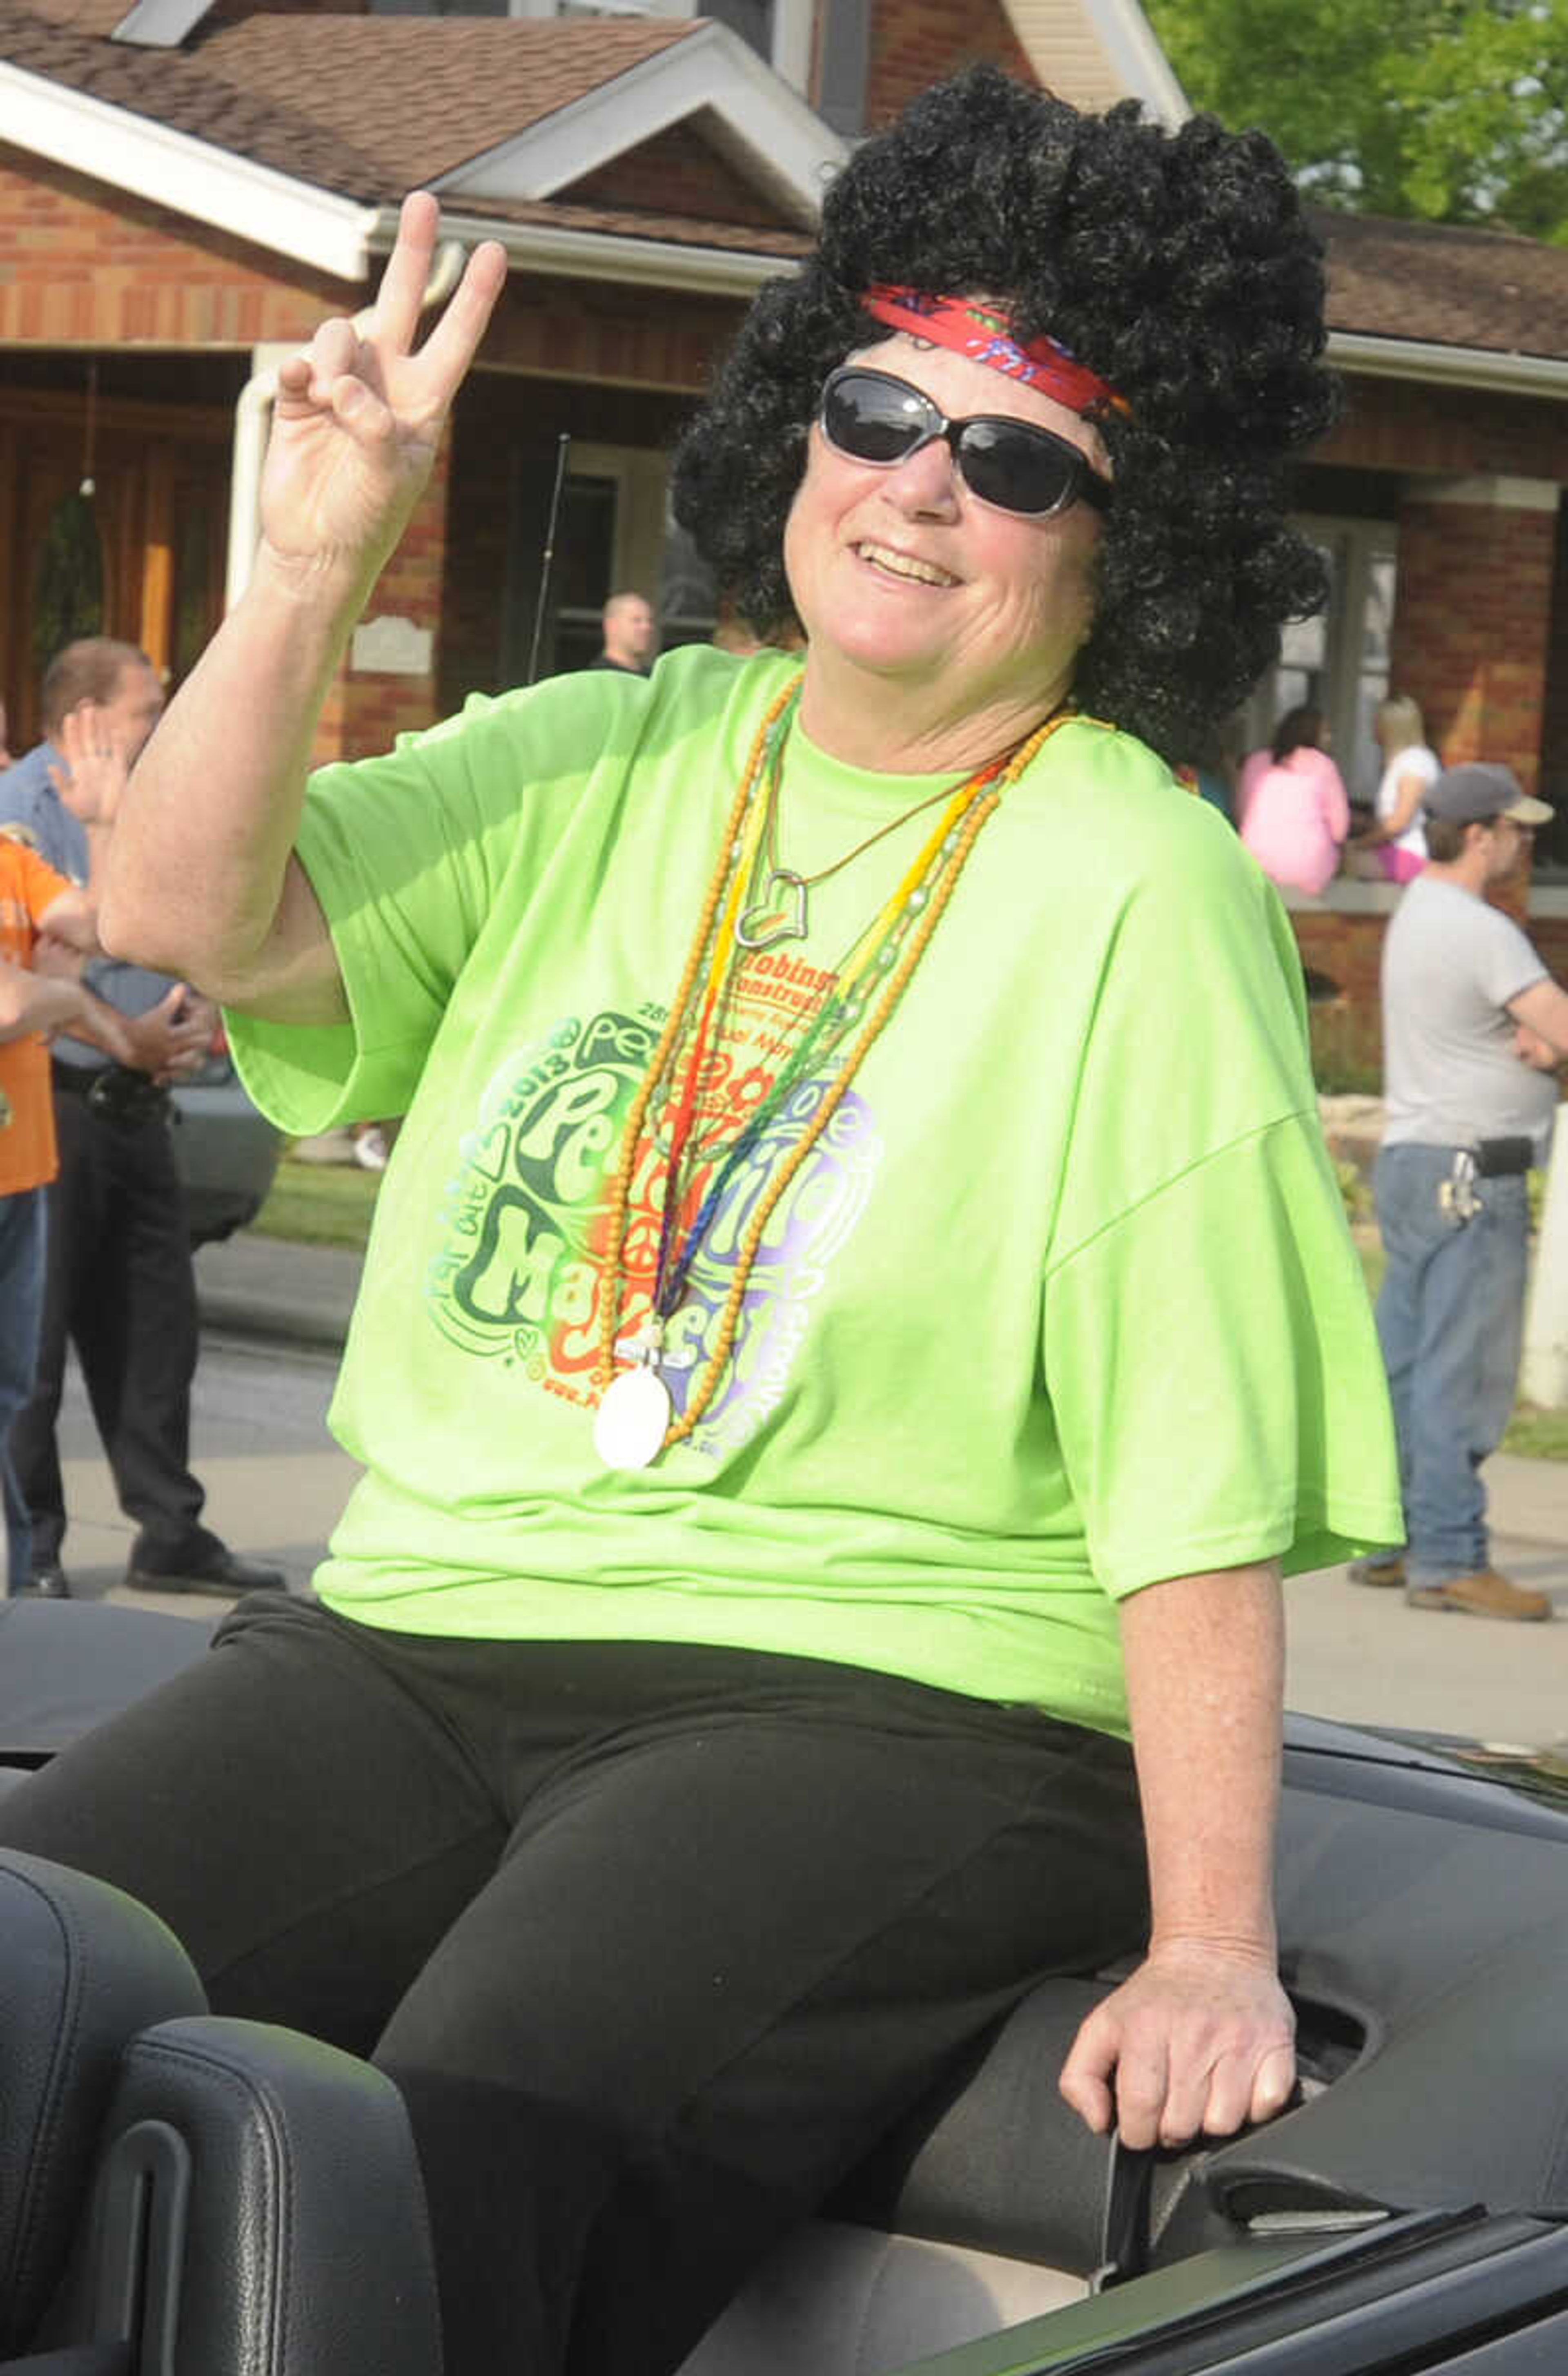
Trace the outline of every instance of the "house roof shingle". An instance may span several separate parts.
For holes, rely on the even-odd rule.
[[[809,254],[814,243],[811,234],[782,226],[762,232],[751,227],[672,213],[590,205],[561,199],[531,200],[486,200],[482,204],[482,218],[499,228],[512,223],[632,239],[641,238],[680,245],[701,245],[742,254],[777,256],[781,263]]]
[[[394,204],[410,188],[438,178],[690,36],[695,20],[551,23],[516,19],[263,16],[220,26],[175,51],[114,42],[65,20],[72,6],[89,14],[99,0],[0,0],[0,60],[344,197],[370,204]],[[493,221],[790,257],[805,252],[810,238],[783,223],[766,231],[672,211],[557,200],[483,199],[467,208]]]
[[[308,113],[279,103],[273,96],[244,92],[201,63],[177,51],[137,48],[86,34],[13,0],[0,0],[0,61],[305,181],[334,195],[374,200],[386,196],[383,167],[332,131],[322,128]],[[13,137],[26,130],[19,123],[7,127]]]
[[[1334,330],[1526,356],[1568,358],[1568,251],[1510,233],[1320,210],[1314,220],[1328,246],[1329,320]]]
[[[86,37],[108,38],[127,13],[128,0],[30,0],[30,12]]]
[[[692,35],[692,19],[550,21],[510,18],[259,15],[198,30],[188,46],[190,58],[232,87],[307,115],[319,129],[379,163],[383,192],[396,196],[450,172],[594,91]]]
[[[696,19],[559,20],[267,14],[199,28],[181,50],[140,48],[103,37],[125,12],[123,0],[0,0],[0,59],[341,196],[380,205],[457,169],[691,36]],[[1568,252],[1511,234],[1319,211],[1314,218],[1328,247],[1329,321],[1334,331],[1523,356],[1568,359]],[[466,208],[495,220],[792,256],[810,244],[794,229],[761,230],[624,205],[484,199]]]

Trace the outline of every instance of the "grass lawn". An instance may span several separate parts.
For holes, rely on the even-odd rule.
[[[362,1252],[366,1244],[380,1177],[353,1164],[327,1164],[305,1162],[285,1156],[279,1166],[271,1191],[253,1227],[259,1233],[297,1242],[349,1248]]]
[[[1568,1459],[1568,1409],[1543,1409],[1522,1401],[1516,1404],[1502,1446],[1503,1451],[1527,1456],[1562,1460]]]

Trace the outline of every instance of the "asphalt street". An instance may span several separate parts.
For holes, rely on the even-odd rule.
[[[1410,1610],[1397,1593],[1356,1586],[1340,1567],[1289,1581],[1288,1694],[1293,1707],[1349,1721],[1387,1723],[1537,1747],[1568,1740],[1568,1464],[1497,1455],[1488,1467],[1498,1564],[1518,1582],[1546,1589],[1556,1604],[1554,1623],[1523,1625]],[[244,1235],[197,1256],[205,1337],[196,1400],[194,1465],[208,1490],[208,1521],[235,1549],[281,1564],[294,1587],[304,1588],[357,1472],[325,1430],[335,1363],[358,1278],[358,1257]],[[212,1615],[224,1602],[132,1596],[120,1584],[132,1531],[116,1508],[77,1383],[72,1381],[62,1434],[71,1519],[65,1564],[81,1593]]]

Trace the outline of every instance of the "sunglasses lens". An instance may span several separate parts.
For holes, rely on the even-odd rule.
[[[820,414],[823,434],[835,448],[851,459],[885,467],[902,461],[934,434],[945,434],[956,451],[959,471],[973,493],[991,505],[1027,516],[1046,516],[1064,507],[1077,493],[1104,504],[1075,448],[1041,428],[997,416],[979,416],[944,425],[941,412],[923,393],[889,374],[847,367],[832,374],[825,389]]]
[[[960,468],[973,493],[990,505],[1028,515],[1046,515],[1063,505],[1076,483],[1077,473],[1073,455],[1046,434],[1021,423],[1015,426],[998,419],[979,419],[966,424],[959,445]]]
[[[892,381],[853,372],[837,374],[826,388],[822,416],[824,433],[831,444],[851,458],[883,465],[905,458],[932,425],[931,410],[916,389],[904,390]]]

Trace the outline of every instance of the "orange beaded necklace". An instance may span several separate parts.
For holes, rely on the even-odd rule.
[[[818,1143],[918,966],[984,824],[1068,713],[1056,712],[1013,751],[985,765],[946,798],[935,828],[887,901],[837,968],[826,1008],[769,1093],[767,1111],[774,1111],[811,1051],[825,1053],[858,1024],[850,1046],[806,1128],[772,1174],[742,1234],[712,1347],[678,1415],[660,1373],[666,1293],[678,1297],[715,1200],[711,1193],[684,1237],[683,1250],[671,1261],[684,1190],[682,1176],[705,1052],[736,965],[737,928],[776,795],[778,763],[801,681],[798,677],[768,706],[751,745],[671,1009],[627,1119],[610,1191],[601,1270],[595,1445],[611,1467],[641,1467],[691,1434],[709,1404],[730,1359],[751,1273],[774,1211]],[[655,1100],[683,1069],[677,1052],[689,1034],[691,1044],[671,1127],[654,1309],[635,1339],[619,1340],[633,1181],[645,1126]],[[748,1146],[760,1135],[760,1116],[754,1116],[740,1136]],[[880,988],[861,986],[876,970],[884,974]],[[772,763],[766,798],[756,798]]]

